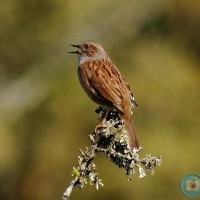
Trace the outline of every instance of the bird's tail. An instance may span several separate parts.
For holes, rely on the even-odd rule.
[[[139,142],[134,129],[133,125],[131,120],[124,120],[125,122],[125,129],[128,135],[128,142],[130,149],[138,149],[138,150],[140,149],[139,144]]]

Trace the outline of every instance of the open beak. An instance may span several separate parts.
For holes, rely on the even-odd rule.
[[[81,51],[77,50],[78,51],[73,51],[67,53],[73,53],[81,55]],[[79,45],[69,45],[76,48],[77,48],[81,50],[81,46]]]

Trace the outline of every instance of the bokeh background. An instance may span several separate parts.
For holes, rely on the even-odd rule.
[[[200,7],[199,0],[142,0],[112,0],[108,1],[76,0],[1,0],[0,5],[0,139],[0,199],[9,200],[29,200],[60,199],[65,188],[72,178],[71,173],[72,167],[77,164],[78,149],[91,145],[88,136],[98,122],[98,116],[94,112],[96,105],[88,99],[80,87],[77,76],[77,57],[66,53],[73,49],[67,45],[87,40],[94,40],[100,42],[109,53],[110,57],[125,77],[134,92],[139,108],[134,110],[134,123],[143,149],[141,156],[150,153],[156,156],[162,155],[163,165],[157,168],[154,177],[147,173],[147,177],[140,179],[135,174],[132,181],[128,182],[124,170],[119,169],[104,156],[100,155],[95,159],[100,175],[106,185],[97,192],[94,187],[89,185],[83,190],[75,189],[72,194],[71,199],[122,199],[126,200],[177,199],[189,199],[180,192],[179,184],[183,175],[189,172],[200,173],[199,143],[200,139]]]

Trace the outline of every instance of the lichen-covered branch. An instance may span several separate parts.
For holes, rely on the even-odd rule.
[[[96,127],[94,132],[88,136],[92,143],[91,147],[86,147],[85,151],[80,150],[80,154],[78,157],[78,166],[74,167],[72,173],[73,179],[63,194],[62,200],[68,200],[72,191],[75,186],[77,186],[82,189],[88,182],[93,185],[95,185],[98,191],[99,186],[103,186],[103,181],[99,178],[96,167],[94,163],[94,159],[97,154],[101,152],[105,153],[108,158],[119,167],[125,169],[128,180],[131,180],[131,175],[138,172],[140,179],[146,176],[145,170],[149,170],[153,176],[154,172],[154,167],[160,166],[161,162],[161,157],[153,157],[149,154],[144,158],[139,158],[139,153],[142,148],[136,151],[130,149],[127,142],[127,134],[124,128],[123,123],[116,112],[111,112],[108,117],[106,122]],[[103,118],[106,110],[99,108],[98,113],[102,110],[101,118]]]

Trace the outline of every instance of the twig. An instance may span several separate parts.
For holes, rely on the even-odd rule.
[[[78,179],[76,176],[71,182],[68,187],[67,186],[65,193],[64,191],[62,199],[64,200],[68,200],[71,193],[73,189],[77,184],[78,183]]]
[[[161,157],[151,157],[149,153],[146,157],[142,159],[139,158],[139,153],[142,148],[136,151],[130,149],[127,140],[127,134],[124,128],[123,123],[116,112],[111,112],[108,117],[106,123],[96,127],[94,133],[90,134],[89,137],[92,143],[91,147],[86,147],[85,151],[80,150],[80,156],[78,156],[78,163],[77,168],[73,167],[72,176],[74,177],[64,193],[62,199],[64,200],[68,200],[71,194],[74,187],[77,186],[82,189],[88,182],[92,185],[95,185],[97,190],[99,189],[99,186],[103,186],[103,182],[99,177],[96,168],[96,166],[93,161],[97,153],[104,152],[110,160],[121,168],[124,168],[128,177],[128,180],[131,180],[131,175],[135,173],[134,167],[136,168],[139,174],[139,178],[145,177],[146,175],[144,168],[147,170],[150,170],[152,175],[154,174],[154,167],[161,165]],[[99,108],[98,113],[102,111],[101,119],[103,118],[106,110]]]

